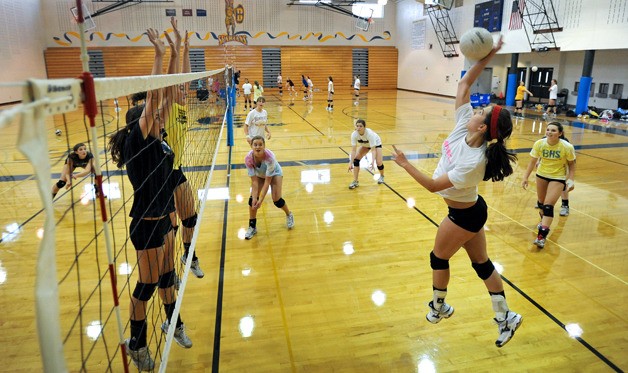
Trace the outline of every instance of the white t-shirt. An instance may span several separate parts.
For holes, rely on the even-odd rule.
[[[358,131],[356,130],[352,133],[351,138],[351,145],[355,147],[358,143],[362,146],[371,148],[382,145],[380,137],[373,131],[369,128],[365,128],[364,135],[360,135]]]
[[[249,111],[244,124],[248,126],[248,138],[251,138],[255,136],[264,136],[265,132],[265,127],[267,124],[267,111],[263,108],[260,113],[257,109]]]
[[[252,91],[252,84],[248,83],[242,84],[243,94],[248,95],[250,95]]]
[[[361,79],[357,78],[354,83],[354,89],[359,90],[360,88],[360,80]]]
[[[310,89],[310,91],[313,87],[313,84],[311,79],[308,78],[307,81],[308,85],[308,89]]]
[[[278,85],[282,85],[282,77],[283,76],[279,75],[277,77],[277,83]]]
[[[436,169],[433,175],[433,180],[446,173],[454,186],[436,193],[445,198],[460,202],[476,202],[478,195],[478,185],[483,179],[486,168],[486,143],[478,148],[472,148],[466,142],[465,138],[468,132],[466,126],[473,115],[473,110],[469,102],[457,108],[455,115],[456,126],[444,142],[442,146],[442,154]]]
[[[328,84],[328,92],[333,93],[334,93],[334,86],[332,81],[329,81]]]
[[[558,89],[557,85],[552,85],[549,90],[549,99],[553,99],[556,100],[557,98]]]

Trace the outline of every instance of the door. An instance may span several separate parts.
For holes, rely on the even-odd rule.
[[[539,98],[540,99],[549,97],[549,89],[551,85],[551,81],[553,77],[553,68],[542,68],[540,66],[536,72],[531,72],[528,88],[531,91],[535,98]]]

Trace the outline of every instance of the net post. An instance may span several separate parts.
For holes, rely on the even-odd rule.
[[[233,67],[232,67],[227,70],[229,79],[229,83],[227,87],[227,98],[226,96],[227,106],[227,146],[234,146],[234,130],[233,123],[234,117],[235,95],[234,76],[233,71]]]
[[[113,246],[102,186],[102,172],[99,161],[95,158],[93,163],[96,185],[96,191],[100,209],[106,250],[108,258],[108,268],[112,289],[112,295],[114,303],[114,307],[118,329],[119,344],[125,373],[129,373],[129,367],[124,339],[122,319],[119,305],[119,301],[113,251]],[[98,111],[95,86],[93,75],[89,71],[89,57],[86,46],[84,30],[84,18],[82,4],[82,0],[77,0],[78,24],[80,32],[81,50],[81,58],[83,71],[79,77],[82,81],[84,113],[89,119],[91,137],[93,141],[93,149],[97,158],[100,153],[97,140],[98,136],[95,121]]]

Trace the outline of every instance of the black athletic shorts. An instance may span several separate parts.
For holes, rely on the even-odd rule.
[[[479,195],[475,205],[465,209],[458,209],[450,207],[449,208],[448,218],[455,224],[468,231],[476,233],[480,231],[486,223],[488,214],[487,213],[487,206],[482,196]]]
[[[166,216],[158,220],[134,219],[132,220],[129,228],[130,232],[130,238],[136,250],[143,250],[162,247],[164,243],[164,237],[172,228],[172,224],[169,216]]]
[[[549,178],[536,174],[536,177],[545,180],[549,182],[555,182],[562,183],[563,185],[563,189],[561,190],[565,191],[566,189],[566,180],[554,179]]]

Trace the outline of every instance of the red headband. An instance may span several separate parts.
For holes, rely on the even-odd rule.
[[[498,130],[497,126],[499,115],[502,109],[502,107],[497,105],[495,105],[492,110],[491,116],[490,127],[490,133],[491,139],[497,139],[498,137]]]

